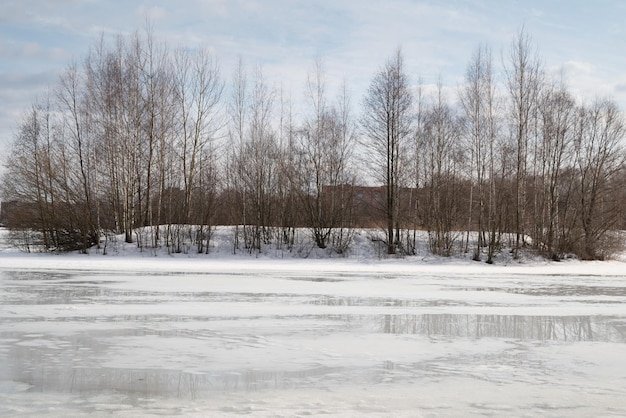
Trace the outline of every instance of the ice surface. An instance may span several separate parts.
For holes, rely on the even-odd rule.
[[[374,262],[354,260],[281,260],[124,257],[33,256],[10,253],[0,256],[0,415],[201,416],[245,415],[266,416],[569,416],[626,415],[626,279],[622,262],[592,263],[573,262],[499,266],[463,263],[432,264],[401,260]]]

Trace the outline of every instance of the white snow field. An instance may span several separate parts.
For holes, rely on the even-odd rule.
[[[0,415],[5,416],[286,416],[464,417],[469,416],[567,417],[626,416],[626,263],[618,261],[489,265],[459,260],[447,263],[418,261],[414,259],[386,260],[346,259],[284,260],[280,259],[124,256],[29,255],[6,251],[0,254]]]

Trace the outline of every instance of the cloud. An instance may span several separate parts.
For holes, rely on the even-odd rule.
[[[571,74],[593,74],[596,68],[595,68],[594,64],[588,62],[576,61],[570,61],[563,63],[562,68],[566,73]]]
[[[19,40],[12,40],[4,41],[0,40],[0,61],[6,64],[0,68],[0,70],[8,68],[9,72],[19,70],[23,72],[28,72],[49,69],[53,71],[57,71],[68,63],[72,55],[67,49],[60,47],[54,47],[46,46],[36,42],[23,42]]]
[[[159,6],[155,6],[149,7],[141,6],[137,9],[136,14],[138,18],[143,19],[147,18],[153,23],[165,20],[171,14],[163,7]]]
[[[626,83],[622,84],[616,84],[614,88],[615,92],[621,94],[626,94]]]
[[[612,98],[624,110],[626,110],[626,72],[622,73],[618,71],[609,71],[592,63],[583,61],[568,61],[558,65],[554,65],[548,68],[548,76],[557,80],[562,79],[579,103],[583,103],[592,101],[597,98],[602,97]]]
[[[36,72],[32,73],[20,72],[5,72],[0,74],[0,86],[5,92],[10,91],[18,91],[29,90],[33,91],[42,87],[44,87],[55,81],[58,74],[49,72]]]
[[[41,49],[41,47],[38,43],[32,42],[29,42],[22,44],[21,51],[20,50],[21,55],[26,56],[35,56],[39,54]]]

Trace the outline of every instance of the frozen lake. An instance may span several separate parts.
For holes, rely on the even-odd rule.
[[[127,261],[126,265],[91,271],[86,265],[71,266],[71,259],[67,265],[12,269],[0,264],[0,415],[23,416],[92,414],[109,416],[194,415],[224,415],[291,416],[325,414],[347,416],[626,416],[626,278],[615,269],[588,268],[578,275],[576,268],[497,268],[465,266],[433,267],[383,265],[375,268],[360,264],[290,263],[276,269],[271,261],[255,268],[254,261],[196,264],[188,270],[167,264],[150,268]]]

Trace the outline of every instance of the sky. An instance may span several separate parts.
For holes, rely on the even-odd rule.
[[[621,0],[384,0],[124,0],[0,0],[0,156],[4,157],[17,128],[17,123],[38,96],[54,85],[60,73],[72,62],[80,63],[102,34],[109,36],[143,30],[149,19],[156,38],[172,47],[208,47],[219,59],[223,76],[228,80],[240,56],[250,66],[261,65],[267,80],[293,96],[302,96],[307,73],[311,72],[317,57],[324,63],[327,81],[331,87],[345,79],[353,101],[357,108],[373,76],[399,46],[403,51],[407,72],[414,84],[421,78],[426,85],[434,85],[439,79],[453,97],[455,88],[462,84],[465,71],[471,56],[481,43],[490,46],[496,71],[500,68],[513,39],[522,27],[530,35],[547,71],[561,75],[579,101],[609,96],[626,110],[626,2]]]

